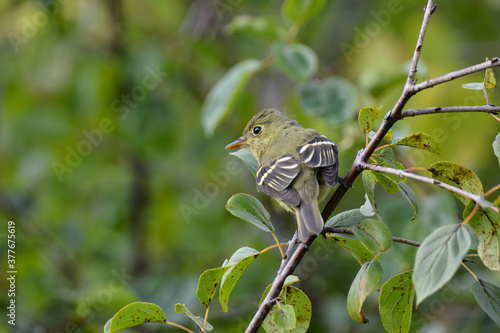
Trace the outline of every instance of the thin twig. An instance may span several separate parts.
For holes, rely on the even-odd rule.
[[[283,270],[289,260],[291,254],[293,249],[294,249],[294,245],[297,241],[297,232],[295,232],[292,238],[288,243],[288,247],[283,259],[282,259],[280,267],[277,274],[280,275]]]
[[[349,234],[354,235],[354,232],[350,229],[352,228],[342,227],[325,227],[324,230],[325,231],[329,233],[336,233]],[[420,247],[421,243],[420,242],[393,236],[391,241],[395,242],[410,245],[416,247]],[[473,261],[467,258],[463,258],[461,262],[473,262]]]
[[[344,227],[325,227],[324,230],[325,231],[329,233],[337,233],[350,234],[354,235],[354,233],[350,228]],[[414,246],[418,248],[421,244],[422,243],[415,241],[406,239],[398,237],[392,237],[393,242],[396,242]]]
[[[430,20],[430,18],[436,7],[435,6],[432,0],[430,0],[425,8],[425,12],[415,50],[414,54],[407,79],[407,85],[411,85],[415,83],[415,76],[417,72],[418,63],[421,55],[421,51]]]
[[[468,192],[464,190],[432,178],[408,172],[400,169],[396,169],[382,166],[378,165],[369,164],[365,162],[360,162],[359,167],[364,170],[371,170],[381,172],[388,173],[396,175],[401,178],[405,177],[436,185],[447,190],[461,195],[470,199],[476,203],[482,201],[481,196]]]
[[[281,290],[287,277],[292,274],[295,269],[300,261],[307,251],[308,245],[303,244],[305,243],[300,243],[299,245],[281,273],[276,276],[270,289],[266,297],[259,308],[246,330],[245,333],[257,332],[262,323],[274,304],[274,300],[278,297]]]
[[[457,78],[490,68],[500,66],[500,58],[495,57],[490,60],[459,70],[425,81],[419,84],[414,85],[413,89],[413,93],[416,93],[420,91],[425,89],[430,88],[443,83],[448,82]]]
[[[483,106],[465,106],[443,107],[434,107],[417,109],[413,109],[403,110],[401,113],[401,118],[410,117],[421,115],[442,113],[465,112],[483,112],[492,114],[496,115],[500,113],[500,107],[489,105],[485,105]]]

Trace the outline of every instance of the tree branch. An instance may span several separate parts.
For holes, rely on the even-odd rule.
[[[328,233],[336,233],[349,234],[354,235],[354,233],[350,228],[344,227],[325,227],[324,230]],[[396,242],[418,247],[422,244],[421,243],[416,241],[406,239],[398,237],[392,237],[393,242]]]
[[[334,233],[349,234],[354,235],[354,233],[350,228],[342,227],[325,227],[324,230],[325,231],[329,233]],[[420,247],[422,243],[420,242],[393,236],[392,239],[393,242],[396,242],[409,245],[416,247]],[[473,262],[473,261],[467,258],[463,258],[461,262]]]
[[[482,112],[489,113],[497,116],[500,112],[500,107],[495,106],[491,105],[485,105],[483,106],[465,106],[443,107],[434,107],[417,109],[413,109],[403,110],[401,113],[401,118],[410,117],[421,115],[430,114],[444,113],[463,112]]]
[[[383,139],[386,134],[398,120],[402,119],[402,112],[404,107],[410,98],[419,91],[456,78],[462,76],[488,68],[500,65],[499,58],[494,58],[489,61],[457,71],[450,73],[440,77],[426,81],[418,85],[414,82],[422,47],[424,41],[430,18],[435,9],[434,0],[428,0],[422,24],[407,80],[406,84],[399,99],[391,111],[387,113],[380,127],[373,138],[365,148],[359,152],[344,180],[345,186],[338,186],[336,190],[326,205],[322,212],[322,218],[326,221],[357,177],[363,170],[360,166],[368,160]],[[306,244],[300,243],[284,268],[279,271],[268,294],[257,311],[245,332],[248,333],[255,333],[259,328],[274,304],[273,300],[278,297],[287,276],[291,275],[307,251],[314,239],[312,239]]]
[[[417,180],[438,186],[451,192],[453,192],[463,196],[477,203],[480,203],[484,201],[483,197],[469,192],[464,190],[432,178],[408,172],[404,170],[391,168],[378,165],[369,164],[365,162],[360,162],[359,167],[364,170],[372,170],[374,171],[388,173],[396,175],[401,178],[405,177]],[[497,207],[491,207],[491,209],[498,211]]]
[[[435,11],[436,7],[433,0],[430,0],[427,5],[424,9],[425,12],[421,28],[412,60],[406,85],[409,86],[415,83],[415,76],[417,72],[418,63],[420,58],[422,48],[426,33],[430,20],[431,15]]]
[[[278,274],[274,280],[269,292],[256,313],[252,319],[249,325],[245,331],[245,333],[250,333],[255,332],[259,329],[267,315],[273,306],[275,302],[276,297],[278,297],[286,278],[293,273],[298,264],[307,251],[310,246],[303,243],[300,243],[293,255],[287,263],[283,270]]]
[[[447,82],[463,76],[471,74],[479,71],[498,66],[500,66],[500,57],[493,57],[492,59],[479,64],[475,65],[443,75],[423,82],[412,87],[413,93],[416,93],[422,90],[433,87],[439,84]]]

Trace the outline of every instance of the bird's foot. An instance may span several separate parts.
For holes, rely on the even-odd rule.
[[[341,185],[345,188],[347,189],[351,189],[354,188],[353,185],[348,186],[345,182],[344,179],[345,178],[339,177],[338,176],[338,181],[340,184]]]

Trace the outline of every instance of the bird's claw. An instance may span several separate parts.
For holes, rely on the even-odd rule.
[[[344,180],[344,178],[340,177],[338,177],[338,181],[340,185],[341,185],[345,188],[347,189],[351,189],[355,187],[352,185],[347,185]]]

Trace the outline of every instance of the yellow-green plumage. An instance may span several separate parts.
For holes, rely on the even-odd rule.
[[[296,215],[299,238],[303,243],[322,232],[324,224],[317,204],[326,196],[329,186],[335,186],[337,182],[338,162],[336,144],[313,129],[305,129],[294,120],[290,119],[275,109],[267,109],[254,116],[247,125],[242,136],[234,143],[225,148],[244,146],[250,150],[260,164],[256,179],[257,189],[266,193],[279,201],[282,206]]]

